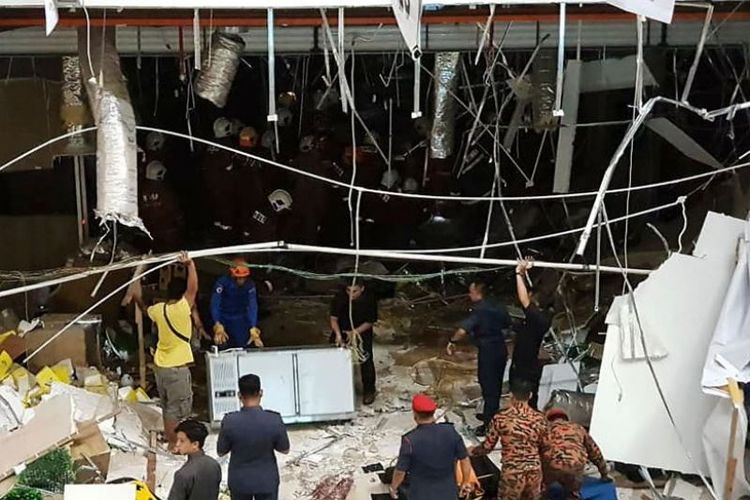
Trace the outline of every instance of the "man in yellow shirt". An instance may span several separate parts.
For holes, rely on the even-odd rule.
[[[176,442],[175,428],[178,423],[191,416],[193,396],[191,374],[188,366],[194,361],[191,346],[192,324],[191,311],[196,299],[198,288],[198,278],[194,262],[183,252],[179,261],[187,267],[188,276],[187,280],[174,278],[169,283],[167,300],[148,307],[146,311],[150,319],[158,326],[158,342],[154,358],[156,383],[163,414],[165,436],[169,443],[169,449],[173,449]],[[143,303],[139,296],[136,301],[143,309]]]

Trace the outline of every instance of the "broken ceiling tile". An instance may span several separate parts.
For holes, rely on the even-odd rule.
[[[716,169],[724,167],[719,161],[688,135],[668,119],[663,117],[647,120],[646,126],[671,144],[684,155],[696,161]]]
[[[585,62],[582,65],[580,80],[581,84],[580,92],[584,93],[635,88],[636,56],[631,55],[621,58],[614,58]],[[643,63],[643,87],[655,86],[657,83],[647,65]]]

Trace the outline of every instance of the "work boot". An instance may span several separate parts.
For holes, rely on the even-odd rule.
[[[476,437],[485,437],[486,433],[486,425],[483,424],[475,428],[474,432]]]
[[[363,395],[363,404],[366,405],[370,405],[374,403],[375,397],[375,393],[373,392],[371,393],[367,393]]]

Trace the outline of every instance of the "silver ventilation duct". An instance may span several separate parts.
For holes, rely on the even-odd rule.
[[[223,108],[226,104],[229,93],[238,68],[240,57],[244,50],[245,44],[242,38],[236,34],[218,31],[213,34],[207,56],[204,57],[203,68],[197,79],[195,86],[196,92],[199,96],[211,102],[219,108]]]
[[[121,71],[119,57],[115,45],[115,30],[92,29],[88,37],[86,28],[80,28],[78,34],[81,73],[85,82],[89,103],[97,128],[97,206],[95,213],[102,223],[117,222],[146,231],[138,214],[137,177],[137,153],[135,116],[128,92],[126,81]]]
[[[88,111],[84,100],[79,57],[75,56],[62,56],[62,100],[60,110],[60,116],[63,123],[64,131],[68,133],[74,132],[83,128],[89,121]],[[75,135],[68,138],[68,145],[67,149],[71,151],[82,150],[85,146],[85,137],[82,135]]]
[[[555,50],[546,50],[542,49],[538,54],[533,63],[533,73],[531,78],[533,86],[532,108],[533,116],[533,125],[535,129],[542,129],[556,127],[558,119],[553,114],[553,110],[555,103],[556,84],[557,58]]]
[[[435,55],[434,75],[435,79],[433,106],[434,112],[430,148],[430,157],[438,159],[446,159],[454,153],[455,137],[455,124],[456,104],[454,96],[457,92],[458,82],[458,71],[460,60],[460,52],[440,52]]]

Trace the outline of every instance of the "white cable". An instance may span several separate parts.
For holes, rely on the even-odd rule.
[[[688,222],[687,218],[685,202],[686,201],[685,197],[680,197],[678,200],[681,206],[682,215],[683,219],[683,225],[678,237],[678,248],[677,253],[682,253],[682,247],[683,249],[682,240],[683,236],[687,229]]]

